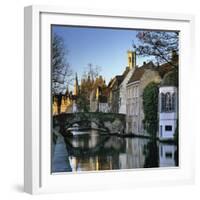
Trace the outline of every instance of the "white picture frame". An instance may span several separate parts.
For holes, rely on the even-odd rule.
[[[130,188],[141,186],[165,185],[193,183],[194,179],[194,128],[187,123],[192,115],[189,104],[193,102],[186,93],[192,89],[192,82],[193,57],[192,50],[194,47],[194,17],[190,15],[128,11],[95,10],[75,9],[52,6],[30,6],[25,8],[25,16],[24,20],[25,30],[25,39],[24,52],[25,58],[24,63],[25,87],[24,85],[25,95],[25,105],[24,150],[24,191],[32,194],[61,192],[82,191],[100,189],[107,189]],[[180,146],[180,166],[176,168],[143,169],[123,170],[104,172],[72,173],[66,174],[52,175],[50,167],[51,162],[50,157],[51,153],[50,142],[50,113],[51,109],[50,104],[50,24],[86,25],[97,26],[139,28],[151,29],[176,30],[180,30],[180,75],[179,79],[180,91],[180,124],[179,122],[180,136],[179,144]]]

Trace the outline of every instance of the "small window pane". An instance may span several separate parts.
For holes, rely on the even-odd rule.
[[[167,125],[166,127],[165,125],[165,131],[172,131],[172,126]]]

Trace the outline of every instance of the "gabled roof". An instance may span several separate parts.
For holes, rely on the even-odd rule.
[[[178,86],[178,75],[177,70],[172,70],[170,71],[164,75],[164,77],[161,83],[161,86]]]
[[[155,66],[152,61],[148,63],[144,63],[141,67],[137,67],[134,72],[129,81],[128,84],[136,81],[139,81],[143,75],[146,69],[155,69]]]
[[[159,76],[160,74],[161,78],[163,78],[165,74],[174,69],[174,67],[168,63],[165,63],[160,66],[158,68]]]
[[[155,66],[151,60],[149,63],[146,63],[144,64],[140,67],[136,68],[128,83],[128,84],[136,81],[139,81],[142,77],[145,71],[145,70],[150,69],[157,71],[158,71],[159,74],[162,79],[165,75],[166,74],[174,69],[174,65],[173,67],[170,63],[165,63],[160,66]]]
[[[129,67],[126,67],[126,68],[123,73],[122,75],[123,79],[122,82],[124,79],[127,75],[130,70]]]
[[[124,78],[124,76],[123,75],[119,75],[115,77],[117,85],[118,87],[120,85]]]
[[[111,80],[108,85],[108,88],[113,88],[114,86],[119,87],[119,86],[125,78],[130,70],[129,71],[129,67],[126,67],[126,68],[123,73],[122,75],[117,75],[112,79]]]

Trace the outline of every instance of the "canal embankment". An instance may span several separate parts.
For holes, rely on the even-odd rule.
[[[56,131],[54,129],[54,132],[56,140],[52,147],[53,158],[52,161],[52,172],[61,172],[72,171],[72,167],[71,169],[68,157],[69,156],[67,150],[66,145],[64,139],[64,137]]]

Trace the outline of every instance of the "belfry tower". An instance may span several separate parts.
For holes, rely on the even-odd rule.
[[[136,52],[134,51],[127,51],[128,57],[128,65],[129,69],[132,69],[136,67]]]

